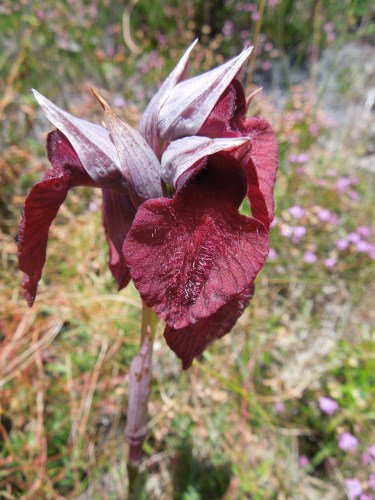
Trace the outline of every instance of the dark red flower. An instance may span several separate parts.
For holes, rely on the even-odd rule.
[[[26,298],[32,304],[45,259],[49,227],[70,188],[81,185],[101,188],[103,193],[103,222],[110,250],[110,267],[121,288],[132,278],[143,300],[167,322],[165,336],[168,344],[183,361],[183,368],[189,367],[193,358],[201,353],[209,343],[229,331],[250,300],[254,289],[254,280],[264,263],[268,253],[269,227],[274,215],[273,190],[277,165],[277,145],[271,126],[261,117],[246,117],[248,105],[240,79],[252,48],[247,48],[238,56],[211,71],[185,81],[184,77],[194,42],[158,91],[143,114],[139,132],[117,118],[103,99],[96,94],[105,111],[107,129],[74,117],[59,108],[39,94],[35,94],[46,115],[58,129],[49,136],[47,148],[52,167],[41,182],[34,186],[26,200],[20,231],[19,257],[20,267],[25,273],[24,285]],[[239,214],[240,205],[247,195],[251,204],[252,218]]]

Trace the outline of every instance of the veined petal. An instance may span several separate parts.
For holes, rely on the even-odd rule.
[[[120,290],[126,286],[130,280],[130,274],[124,260],[122,249],[123,243],[133,221],[136,211],[130,199],[126,194],[120,193],[110,190],[102,190],[103,198],[103,223],[109,248],[109,267],[115,279],[117,280]]]
[[[177,189],[181,189],[184,184],[203,167],[204,163],[200,162],[208,156],[223,151],[229,151],[238,148],[247,144],[251,148],[251,141],[247,138],[223,138],[213,139],[206,137],[192,136],[173,141],[170,144],[163,154],[161,165],[161,174],[164,181]]]
[[[211,315],[250,285],[262,267],[268,254],[268,232],[263,224],[257,220],[240,215],[238,209],[246,193],[247,182],[241,167],[233,157],[226,153],[217,153],[207,158],[207,166],[171,199],[148,200],[139,209],[124,244],[123,252],[135,285],[146,304],[153,309],[174,329],[183,328]]]
[[[177,84],[180,81],[184,78],[191,53],[198,40],[195,40],[190,46],[184,54],[177,65],[167,78],[153,97],[143,114],[139,126],[139,130],[142,135],[159,158],[160,156],[160,138],[158,132],[158,116],[160,110],[170,93]]]
[[[34,95],[47,117],[67,138],[73,147],[83,166],[89,175],[98,186],[124,192],[127,191],[128,187],[125,179],[121,172],[115,148],[110,140],[108,131],[104,128],[81,119],[75,117],[58,107],[45,97],[33,89]]]
[[[110,107],[106,102],[98,93],[94,91],[95,95],[104,109],[105,113],[106,122],[118,154],[122,173],[126,179],[129,187],[130,193],[138,206],[146,200],[152,198],[157,198],[163,195],[160,173],[160,164],[155,154],[146,141],[138,131],[129,125],[121,121],[113,112]]]
[[[268,226],[274,218],[274,200],[273,193],[277,170],[278,160],[278,149],[276,137],[269,123],[264,119],[258,116],[239,118],[237,122],[238,127],[243,136],[249,137],[253,146],[250,151],[240,150],[233,153],[238,157],[248,177],[249,193],[249,198],[251,203],[253,216],[257,218],[266,224],[265,214],[268,220]]]
[[[33,304],[42,270],[46,257],[46,250],[49,228],[66,196],[69,189],[75,186],[96,186],[91,178],[83,167],[70,143],[59,130],[49,133],[47,140],[47,146],[48,156],[53,168],[47,171],[42,181],[33,186],[25,201],[19,232],[18,251],[19,269],[25,273],[23,281],[24,294],[29,306]]]
[[[161,109],[159,115],[158,129],[162,138],[176,139],[185,136],[196,135],[211,112],[218,100],[239,72],[251,54],[252,47],[248,47],[238,56],[210,71],[182,82],[176,85]]]
[[[250,285],[245,291],[234,297],[211,316],[201,320],[195,324],[179,329],[174,329],[167,325],[164,332],[164,336],[168,345],[182,361],[183,370],[187,369],[191,366],[193,359],[203,353],[207,346],[217,339],[221,338],[232,329],[238,319],[249,303],[254,294],[254,285]]]

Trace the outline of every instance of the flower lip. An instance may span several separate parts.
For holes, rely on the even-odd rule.
[[[232,329],[237,320],[249,303],[254,294],[254,285],[251,285],[241,293],[233,298],[226,304],[219,309],[211,316],[201,320],[194,324],[181,329],[174,329],[167,325],[164,332],[164,336],[168,345],[182,361],[182,365],[184,370],[188,369],[191,365],[194,358],[200,355],[211,342],[222,337]]]
[[[239,215],[238,209],[247,189],[246,178],[238,162],[229,154],[221,152],[208,157],[206,167],[195,176],[171,199],[148,200],[139,208],[123,247],[124,256],[136,287],[147,305],[152,308],[174,329],[183,328],[211,315],[252,283],[265,261],[268,251],[268,231],[262,223],[254,219]]]

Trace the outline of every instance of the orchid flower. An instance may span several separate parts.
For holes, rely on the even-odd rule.
[[[166,321],[165,336],[167,343],[182,360],[184,369],[214,340],[221,337],[229,331],[248,304],[254,292],[254,280],[264,264],[268,253],[269,228],[274,216],[273,190],[277,166],[277,145],[271,126],[263,118],[246,116],[249,104],[240,81],[252,48],[245,48],[241,54],[215,69],[190,79],[184,79],[194,42],[155,95],[143,114],[138,131],[118,119],[105,101],[96,93],[98,99],[104,109],[106,128],[79,119],[62,110],[34,90],[35,95],[45,114],[57,129],[48,135],[47,150],[52,167],[41,181],[33,187],[25,202],[19,237],[19,267],[25,273],[23,285],[28,303],[32,306],[46,256],[48,230],[69,189],[80,185],[101,188],[103,195],[103,222],[110,252],[110,268],[121,289],[132,279],[144,302]],[[251,206],[252,217],[241,215],[238,209],[247,195]]]

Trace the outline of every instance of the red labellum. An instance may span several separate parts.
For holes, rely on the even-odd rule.
[[[193,359],[203,353],[207,346],[217,339],[221,338],[232,329],[237,320],[249,303],[254,294],[254,285],[252,285],[244,291],[230,300],[230,301],[219,309],[210,317],[200,320],[195,324],[179,329],[174,329],[167,325],[164,332],[164,336],[168,345],[182,361],[182,365],[185,370],[191,366]]]
[[[246,178],[238,162],[226,153],[217,153],[207,158],[207,166],[171,199],[159,199],[146,201],[139,209],[124,244],[123,252],[135,285],[148,306],[154,309],[173,329],[183,328],[211,315],[252,284],[263,265],[268,253],[268,232],[262,223],[254,219],[239,215],[238,209],[246,193]]]

